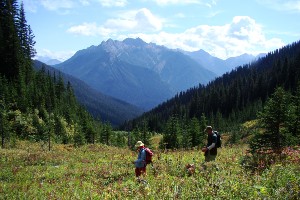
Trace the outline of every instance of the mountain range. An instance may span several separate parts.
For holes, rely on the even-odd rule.
[[[228,131],[235,132],[235,127],[238,134],[242,133],[240,124],[250,120],[257,119],[259,113],[269,108],[264,109],[265,103],[270,100],[278,87],[288,91],[287,97],[283,93],[279,98],[281,102],[278,106],[282,106],[289,102],[293,101],[290,97],[291,94],[297,96],[298,102],[299,98],[298,92],[300,87],[300,40],[269,53],[255,62],[237,67],[229,72],[215,79],[205,86],[200,86],[192,88],[175,96],[167,101],[129,122],[123,126],[128,130],[128,127],[141,127],[146,125],[149,131],[163,132],[168,123],[172,124],[179,123],[176,119],[180,119],[180,125],[182,127],[188,127],[190,123],[193,124],[193,117],[211,123],[215,128],[224,131],[224,133]],[[293,128],[298,125],[292,125],[292,133],[296,132]],[[291,116],[295,114],[290,110],[287,112],[292,112]],[[187,124],[186,126],[181,124],[182,122]],[[274,107],[274,102],[271,103]]]
[[[261,58],[267,55],[264,53],[262,53],[256,56],[250,54],[246,54],[246,53],[239,56],[227,58],[226,60],[221,59],[210,55],[210,54],[203,50],[199,50],[199,51],[190,52],[184,51],[182,52],[184,53],[192,58],[196,61],[202,66],[220,76],[227,72],[229,72],[233,69],[237,67],[245,64],[249,64],[249,62],[251,62],[255,61],[260,58]]]
[[[134,39],[129,38],[119,41],[110,39],[97,46],[92,46],[77,52],[69,59],[61,63],[54,65],[54,67],[63,72],[71,75],[83,81],[96,90],[104,94],[129,103],[138,107],[146,111],[171,98],[178,93],[201,84],[206,84],[221,74],[231,70],[235,67],[249,62],[256,57],[249,55],[243,55],[239,57],[223,60],[212,56],[202,50],[194,52],[186,52],[179,50],[175,50],[151,43],[147,43],[139,38]]]
[[[51,58],[47,56],[36,56],[35,60],[41,61],[41,62],[45,63],[45,64],[50,66],[62,63],[60,60]]]
[[[96,90],[92,88],[82,81],[70,75],[64,73],[60,71],[37,60],[33,61],[35,71],[36,70],[40,70],[44,69],[45,73],[49,73],[53,76],[62,76],[65,83],[70,82],[74,91],[75,96],[79,103],[85,107],[91,114],[94,118],[99,119],[104,122],[110,122],[114,126],[120,125],[126,121],[134,118],[142,114],[144,112],[140,108],[120,100],[103,94]]]

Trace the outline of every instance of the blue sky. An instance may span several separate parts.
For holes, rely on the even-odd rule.
[[[37,56],[46,56],[64,61],[73,55],[76,51],[87,48],[93,45],[98,45],[107,39],[122,40],[129,37],[134,38],[140,37],[147,43],[151,42],[174,49],[178,48],[189,51],[196,51],[202,49],[214,56],[224,59],[246,53],[255,55],[259,53],[269,52],[296,41],[300,40],[300,0],[133,0],[23,0],[27,22],[31,27],[35,36]]]

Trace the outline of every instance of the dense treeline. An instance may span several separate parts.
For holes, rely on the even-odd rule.
[[[62,143],[73,143],[78,145],[86,143],[102,142],[108,144],[113,144],[118,142],[116,137],[123,137],[120,135],[112,135],[112,129],[109,123],[103,124],[94,120],[88,112],[81,106],[77,102],[72,88],[70,83],[65,83],[60,75],[54,75],[43,68],[39,71],[35,71],[32,66],[32,58],[35,54],[34,43],[35,45],[34,36],[30,27],[26,21],[23,5],[23,3],[19,6],[16,0],[0,0],[0,67],[0,116],[1,120],[0,127],[2,147],[7,147],[14,144],[15,138],[29,139],[35,141],[42,141],[51,148],[51,141]]]
[[[181,132],[189,129],[185,128],[196,118],[199,121],[203,121],[203,117],[206,118],[206,122],[213,125],[217,129],[224,131],[232,130],[238,127],[239,124],[248,120],[255,119],[257,114],[263,107],[266,101],[279,85],[285,90],[290,91],[293,95],[296,90],[297,83],[300,79],[300,42],[296,42],[280,49],[269,53],[264,57],[255,62],[238,67],[211,82],[205,86],[201,85],[180,93],[173,98],[163,103],[157,107],[138,118],[126,123],[122,128],[130,129],[134,127],[139,127],[141,124],[146,123],[150,131],[164,131],[170,122],[176,118],[181,122]]]

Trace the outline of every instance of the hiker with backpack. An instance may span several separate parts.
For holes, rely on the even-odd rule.
[[[142,175],[146,174],[146,164],[147,166],[146,159],[146,152],[145,147],[142,141],[137,141],[136,145],[134,146],[136,147],[138,151],[138,155],[137,160],[136,160],[132,163],[135,164],[135,174],[139,181],[139,177]]]
[[[202,148],[202,152],[204,152],[205,160],[205,162],[215,161],[217,154],[217,148],[220,147],[220,136],[214,131],[213,130],[212,126],[207,126],[205,130],[206,133],[207,131],[207,144],[206,146]],[[219,143],[218,141],[219,139]]]

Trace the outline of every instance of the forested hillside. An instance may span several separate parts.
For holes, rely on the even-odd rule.
[[[73,90],[69,82],[66,85],[61,77],[52,76],[43,69],[37,72],[33,71],[31,58],[35,55],[34,43],[34,36],[29,25],[27,24],[23,7],[23,3],[19,6],[16,1],[0,1],[0,58],[1,56],[0,65],[0,113],[1,120],[0,127],[2,142],[2,147],[13,145],[17,138],[27,139],[35,141],[43,141],[48,143],[50,149],[52,141],[63,143],[69,143],[82,144],[86,142],[95,142],[97,133],[99,137],[102,124],[96,122],[86,110],[78,104],[75,98]]]
[[[103,122],[108,122],[115,127],[123,123],[127,120],[132,119],[142,114],[144,112],[135,106],[120,100],[103,94],[93,89],[84,82],[70,75],[64,73],[54,68],[36,60],[35,59],[34,64],[35,70],[40,70],[44,68],[45,72],[57,77],[62,76],[65,84],[69,84],[67,83],[70,82],[74,91],[74,94],[79,103],[84,106],[93,117],[102,121]]]
[[[137,127],[146,127],[152,131],[163,131],[167,124],[177,121],[182,129],[186,130],[195,119],[199,121],[211,123],[217,129],[224,131],[231,130],[239,124],[248,120],[255,119],[257,112],[261,110],[266,101],[275,90],[279,86],[294,94],[298,83],[300,79],[300,42],[296,42],[269,53],[264,57],[253,63],[238,67],[230,72],[225,74],[206,85],[201,85],[178,94],[173,98],[163,103],[140,117],[125,124],[123,128],[129,129]]]

